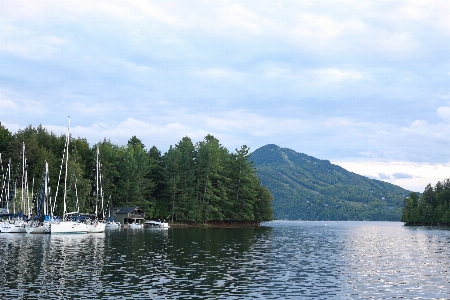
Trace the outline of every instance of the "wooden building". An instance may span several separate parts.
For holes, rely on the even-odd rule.
[[[143,223],[145,219],[145,212],[138,207],[131,206],[133,207],[112,207],[110,213],[112,218],[114,218],[116,222],[120,222],[123,226],[123,224],[138,223]]]

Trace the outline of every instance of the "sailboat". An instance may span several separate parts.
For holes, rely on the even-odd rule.
[[[10,220],[2,224],[1,232],[6,233],[27,233],[25,228],[27,223],[24,219],[23,210],[25,207],[24,193],[26,178],[26,174],[25,167],[26,163],[25,154],[25,144],[23,141],[22,154],[22,176],[21,199],[21,209],[17,215],[15,212],[15,200],[14,203],[13,219],[8,219]]]
[[[0,207],[0,215],[8,215],[9,213],[8,205],[10,194],[9,186],[10,182],[10,173],[11,159],[9,159],[8,167],[6,172],[8,176],[4,173],[3,166],[1,158],[1,152],[0,155],[0,163],[2,175],[2,188],[0,192],[0,203],[2,207]],[[8,231],[10,230],[10,226],[9,222],[0,220],[0,233],[3,232]],[[7,180],[8,184],[6,186],[6,182]]]
[[[115,221],[112,217],[111,219],[111,196],[109,197],[108,212],[108,221],[106,223],[106,229],[116,229],[121,228],[121,226],[120,222]]]
[[[95,219],[90,221],[89,228],[89,232],[94,233],[100,233],[105,231],[105,228],[106,224],[104,221],[103,199],[103,191],[101,186],[100,191],[100,192],[102,203],[102,220],[98,220],[98,206],[99,198],[98,200],[99,192],[99,180],[101,180],[100,166],[99,153],[99,148],[97,144],[96,166],[96,193],[95,214]]]
[[[33,234],[49,234],[51,230],[50,219],[49,215],[47,214],[48,204],[48,179],[49,181],[48,172],[48,164],[49,163],[45,162],[45,169],[41,192],[39,198],[39,202],[37,208],[36,218],[28,223],[26,227],[26,232]]]
[[[51,234],[68,233],[87,233],[89,230],[89,225],[85,223],[79,221],[76,216],[79,212],[74,212],[68,213],[67,210],[66,200],[67,196],[67,190],[68,164],[69,154],[68,150],[70,138],[70,119],[69,117],[68,127],[68,131],[66,140],[65,157],[65,178],[64,185],[63,208],[63,213],[62,220],[55,222],[51,223]]]

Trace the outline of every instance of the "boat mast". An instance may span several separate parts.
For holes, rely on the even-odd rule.
[[[15,179],[14,184],[14,195],[13,210],[13,214],[16,214],[16,207],[17,191],[17,182]]]
[[[27,175],[27,169],[25,172],[25,185],[24,183],[25,189],[25,196],[23,206],[23,213],[25,216],[25,214],[29,216],[30,212],[29,214],[29,187]]]
[[[102,184],[100,188],[101,198],[101,206],[102,216],[102,220],[106,219],[105,218],[104,205],[104,195],[102,186]],[[102,182],[102,176],[100,172],[100,182]]]
[[[61,182],[62,168],[63,168],[66,150],[66,146],[68,142],[68,139],[66,135],[66,139],[63,151],[63,153],[60,166],[60,170],[57,183],[56,191],[53,203],[53,205],[52,206],[51,198],[51,196],[49,201],[51,212],[50,210],[50,215],[53,217],[56,210],[57,204],[57,198],[59,190],[60,182]],[[49,194],[50,192],[50,187],[49,189]]]
[[[5,183],[5,177],[3,172],[3,168],[1,156],[1,152],[0,155],[0,164],[2,176],[2,187],[0,191],[0,202],[2,205],[3,201],[3,195]]]
[[[48,163],[46,160],[45,164],[45,168],[44,185],[44,202],[42,206],[43,206],[43,214],[44,216],[47,215],[48,193],[47,194],[48,188],[47,184],[48,178]]]
[[[66,152],[65,171],[65,179],[64,188],[63,207],[63,219],[65,219],[66,213],[66,204],[67,188],[67,184],[68,162],[69,154],[68,150],[70,137],[70,118],[69,116],[68,125],[67,141],[66,146]]]
[[[111,215],[110,217],[111,207],[111,203],[112,205],[111,199],[111,195],[109,196],[108,211],[108,221],[110,221]]]
[[[32,182],[31,198],[31,202],[33,202],[34,190],[34,177],[33,175]],[[29,219],[30,217],[33,209],[31,208],[29,200],[28,201],[28,205],[29,215]]]
[[[0,155],[0,162],[2,177],[2,187],[0,193],[0,204],[2,205],[2,209],[4,209],[5,202],[2,200],[5,198],[6,200],[6,197],[4,197],[3,196],[5,192],[5,183],[6,177],[4,173],[3,164],[2,165],[1,152]]]
[[[75,177],[75,194],[76,202],[74,211],[75,209],[77,214],[79,211],[79,203],[78,198],[77,187],[76,183],[77,185],[77,177]]]
[[[22,179],[21,196],[21,203],[20,207],[23,213],[24,211],[25,213],[24,208],[24,193],[25,169],[25,144],[23,141],[23,146],[22,153],[23,151],[22,162]]]
[[[99,184],[99,148],[97,144],[96,161],[96,195],[95,212],[95,216],[97,219],[98,215],[98,202]]]
[[[9,209],[10,193],[10,179],[11,163],[11,158],[9,158],[8,169],[8,178],[7,191],[7,195],[6,210],[9,215]]]

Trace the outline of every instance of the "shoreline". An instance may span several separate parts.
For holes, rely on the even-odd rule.
[[[212,222],[200,223],[178,222],[169,222],[169,226],[171,227],[184,228],[253,228],[260,227],[260,222],[254,222],[248,221],[250,222],[228,221],[210,221]]]

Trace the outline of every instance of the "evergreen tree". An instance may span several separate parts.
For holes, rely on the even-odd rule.
[[[225,185],[225,178],[223,178],[223,155],[226,151],[220,144],[218,140],[211,135],[207,135],[203,140],[197,144],[196,178],[197,182],[196,187],[196,191],[199,204],[201,208],[201,221],[205,222],[213,220],[219,221],[224,219],[222,208],[222,202],[227,201],[227,197]]]
[[[10,131],[0,123],[0,153],[5,154],[9,148],[9,145],[12,139],[12,135]]]
[[[229,212],[232,214],[230,220],[254,220],[254,205],[258,195],[260,183],[256,175],[256,171],[253,166],[253,163],[248,160],[250,156],[248,147],[244,145],[232,155],[231,176],[232,187],[230,198],[233,204]]]
[[[149,178],[149,172],[151,172],[149,157],[142,147],[142,143],[137,142],[135,137],[131,139],[127,146],[121,148],[121,154],[119,158],[119,164],[118,168],[119,174],[119,178],[117,186],[118,200],[123,205],[128,206],[132,205],[137,206],[144,210],[149,210],[152,206],[149,197],[154,188],[154,183]]]
[[[149,178],[155,185],[151,195],[151,200],[154,205],[152,209],[150,217],[155,218],[159,218],[163,219],[167,218],[170,214],[169,208],[166,202],[164,197],[164,193],[167,188],[165,180],[165,171],[162,157],[161,152],[154,145],[148,152],[150,162],[151,170],[152,170],[149,175]]]
[[[66,199],[67,206],[66,211],[94,212],[95,208],[96,174],[96,153],[98,145],[100,156],[100,173],[102,190],[106,200],[111,196],[113,206],[138,206],[146,212],[147,217],[167,218],[170,214],[173,221],[190,222],[242,221],[249,222],[258,222],[271,219],[273,214],[271,207],[272,196],[267,188],[262,187],[252,163],[249,159],[249,147],[243,146],[234,153],[229,153],[213,135],[207,135],[204,140],[194,145],[189,137],[185,137],[177,144],[162,155],[155,146],[146,152],[145,145],[135,136],[131,137],[126,146],[116,146],[106,139],[91,148],[86,139],[70,137],[68,171],[65,175],[66,135],[55,136],[40,125],[36,128],[29,126],[13,135],[5,128],[0,125],[0,146],[3,162],[9,156],[12,160],[11,173],[13,177],[11,190],[20,193],[22,178],[30,182],[34,176],[37,183],[41,180],[46,160],[49,166],[52,206],[54,205],[56,214],[61,215],[63,211],[64,181],[67,180]],[[441,192],[437,198],[440,202],[447,203],[447,195]],[[26,162],[22,163],[22,147],[25,142]],[[23,177],[22,169],[26,170],[28,177]],[[18,199],[10,199],[20,207]]]

